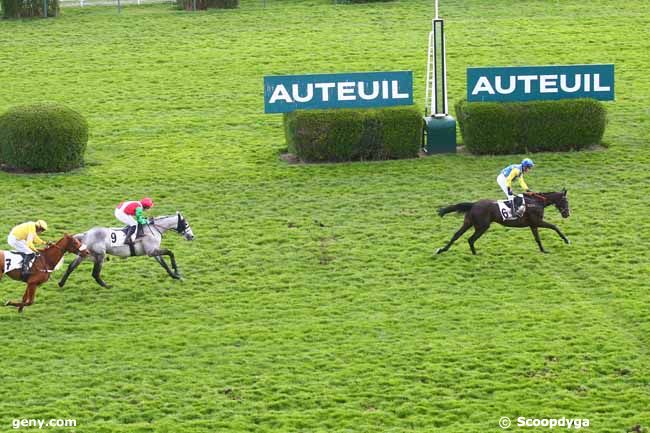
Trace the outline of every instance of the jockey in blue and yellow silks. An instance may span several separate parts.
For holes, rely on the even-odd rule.
[[[531,170],[534,166],[533,160],[526,158],[522,160],[521,164],[513,164],[508,166],[501,171],[496,180],[498,184],[506,195],[507,199],[511,201],[511,206],[513,211],[513,215],[521,216],[523,214],[524,206],[521,206],[519,210],[515,210],[514,206],[514,195],[512,191],[512,182],[517,179],[522,189],[527,192],[530,190],[524,180],[523,175]]]

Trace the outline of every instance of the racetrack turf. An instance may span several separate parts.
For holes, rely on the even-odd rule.
[[[173,282],[152,259],[111,260],[103,273],[113,289],[102,289],[90,278],[91,265],[82,265],[61,290],[53,280],[37,292],[36,304],[20,315],[12,309],[0,310],[0,431],[11,431],[14,418],[77,419],[78,427],[47,431],[102,432],[497,432],[499,418],[589,418],[592,433],[650,430],[650,328],[648,195],[650,148],[648,52],[650,48],[650,9],[646,0],[608,1],[465,0],[441,4],[447,32],[450,104],[463,98],[467,66],[615,63],[617,102],[607,103],[609,121],[604,140],[608,148],[583,152],[531,154],[537,165],[526,181],[540,192],[568,188],[572,214],[566,221],[551,207],[546,219],[559,225],[573,243],[566,246],[552,231],[542,231],[542,241],[551,254],[540,254],[530,232],[494,227],[477,242],[478,256],[472,257],[464,237],[445,255],[432,255],[462,223],[458,215],[436,216],[438,206],[502,195],[494,179],[502,167],[524,156],[476,157],[465,154],[373,163],[290,165],[278,159],[285,147],[281,116],[263,114],[263,75],[413,69],[417,104],[423,100],[427,39],[432,11],[431,1],[417,0],[356,5],[334,5],[329,0],[273,1],[242,0],[240,9],[191,14],[162,5],[126,7],[119,16],[113,7],[66,8],[56,20],[0,21],[0,111],[14,105],[49,100],[65,103],[87,116],[91,130],[85,168],[67,174],[23,175],[1,173],[0,234],[26,219],[45,218],[50,225],[49,240],[96,225],[115,225],[112,208],[124,198],[154,197],[153,216],[183,211],[197,236],[191,244],[172,234],[164,241],[176,254],[185,281]],[[24,285],[3,279],[2,298],[19,299]]]

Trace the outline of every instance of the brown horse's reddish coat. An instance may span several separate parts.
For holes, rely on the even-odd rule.
[[[66,252],[79,254],[82,243],[66,233],[62,239],[40,251],[40,255],[35,260],[30,270],[31,274],[26,281],[27,286],[21,302],[6,301],[5,306],[15,306],[20,313],[27,306],[33,304],[35,294],[37,287],[49,280],[51,272],[61,259]],[[15,280],[21,281],[21,269],[9,271],[6,275]],[[0,279],[4,274],[4,252],[0,251],[0,259],[2,259],[0,269]],[[88,253],[83,250],[82,255]]]

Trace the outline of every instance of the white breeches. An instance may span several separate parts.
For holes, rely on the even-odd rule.
[[[23,240],[19,240],[14,236],[10,234],[7,239],[8,244],[11,246],[13,250],[19,252],[27,254],[30,254],[35,253],[27,246],[27,242]]]
[[[498,184],[501,188],[509,201],[510,200],[514,197],[508,193],[508,188],[506,184],[506,177],[502,174],[504,173],[500,173],[497,177],[496,180]]]
[[[114,214],[117,219],[123,223],[127,225],[132,226],[137,225],[137,222],[135,218],[123,212],[121,208],[116,208]]]

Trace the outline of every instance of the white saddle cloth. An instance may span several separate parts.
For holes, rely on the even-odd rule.
[[[18,269],[22,269],[23,260],[23,256],[19,253],[8,251],[2,251],[4,255],[4,273],[10,272],[10,271]],[[64,262],[64,258],[61,259],[52,271],[57,271],[63,266]],[[31,262],[30,266],[33,265],[35,258]]]
[[[513,215],[509,200],[498,200],[497,203],[499,207],[499,211],[504,221],[509,220],[515,220],[519,218],[515,215]],[[522,204],[524,201],[523,194],[516,195],[522,199]]]
[[[18,253],[7,251],[3,251],[4,257],[4,273],[6,273],[16,269],[22,269],[23,256]]]

